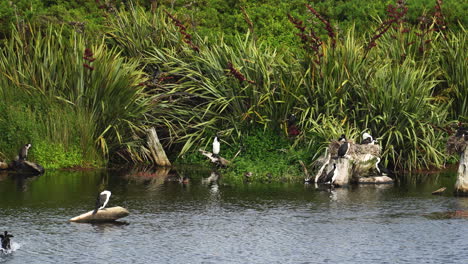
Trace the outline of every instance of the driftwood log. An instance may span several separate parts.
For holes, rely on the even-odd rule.
[[[220,156],[216,156],[211,152],[206,151],[201,149],[199,149],[199,152],[203,155],[207,157],[211,162],[224,167],[228,166],[230,163],[230,161]]]
[[[171,164],[159,140],[158,136],[154,127],[151,128],[147,130],[147,135],[148,141],[147,143],[151,153],[151,156],[155,164],[161,166],[171,166]]]
[[[44,168],[40,165],[36,163],[25,160],[16,160],[12,162],[11,161],[9,168],[9,169],[14,170],[20,174],[31,175],[39,175],[44,173]]]
[[[440,188],[432,192],[433,195],[439,195],[443,193],[446,189],[446,187],[441,187],[443,188]]]
[[[457,173],[457,179],[455,185],[455,191],[454,191],[456,195],[461,195],[465,196],[468,195],[468,140],[466,140],[467,134],[465,137],[453,135],[448,140],[446,146],[447,152],[450,154],[454,154],[458,153],[460,156],[459,165]]]
[[[338,157],[338,149],[342,143],[338,141],[332,141],[326,150],[324,155],[316,161],[313,165],[319,169],[314,177],[316,183],[320,176],[329,172],[334,168],[333,164],[336,164],[336,177],[333,184],[337,186],[344,186],[353,183],[373,183],[377,184],[384,183],[392,183],[393,181],[390,177],[377,174],[376,164],[380,159],[380,155],[381,149],[379,145],[375,144],[356,144],[349,139],[350,147],[346,157]]]
[[[129,211],[126,209],[122,207],[116,206],[118,207],[105,208],[98,211],[93,215],[93,211],[88,212],[72,218],[68,221],[73,222],[111,222],[129,215]]]

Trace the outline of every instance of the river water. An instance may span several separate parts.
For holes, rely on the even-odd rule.
[[[468,210],[468,198],[453,197],[454,172],[425,175],[414,175],[393,184],[353,186],[331,190],[301,183],[227,184],[222,179],[217,182],[206,182],[211,172],[189,168],[173,172],[169,172],[100,170],[84,171],[47,171],[43,176],[27,178],[0,173],[0,231],[8,230],[13,236],[13,252],[0,254],[0,263],[468,263],[468,219],[445,217],[450,213],[459,210]],[[108,207],[122,206],[130,210],[130,215],[113,224],[69,223],[68,219],[93,209],[97,191],[105,188],[113,192]],[[435,196],[430,193],[443,186],[448,187],[444,194]],[[185,176],[190,180],[186,183],[177,180]]]

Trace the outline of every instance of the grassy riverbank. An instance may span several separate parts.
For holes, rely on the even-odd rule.
[[[152,12],[137,6],[106,10],[104,34],[91,37],[80,30],[70,31],[56,25],[38,27],[34,24],[22,24],[0,43],[0,108],[4,114],[0,118],[0,151],[4,159],[12,159],[21,145],[32,142],[31,158],[46,167],[98,167],[121,162],[151,163],[151,156],[146,144],[145,129],[155,127],[171,159],[179,163],[205,162],[198,152],[198,148],[211,149],[212,138],[218,132],[222,143],[222,156],[235,160],[230,172],[241,177],[247,170],[256,173],[263,180],[290,180],[301,171],[298,160],[309,163],[318,157],[329,142],[343,133],[359,142],[362,132],[369,132],[380,141],[386,165],[399,169],[410,170],[441,167],[451,158],[444,151],[446,139],[456,123],[468,121],[467,50],[466,31],[462,28],[454,32],[442,27],[446,23],[437,11],[428,19],[417,25],[406,22],[407,8],[401,2],[389,9],[382,21],[370,27],[368,34],[357,34],[352,26],[344,32],[338,32],[311,6],[302,6],[309,18],[289,17],[300,44],[296,46],[277,49],[251,32],[235,34],[227,43],[222,35],[205,38],[192,31],[186,22],[166,9],[159,8]],[[287,120],[290,114],[296,114],[299,134],[293,137],[288,135]],[[327,36],[315,35],[310,32],[326,29]]]

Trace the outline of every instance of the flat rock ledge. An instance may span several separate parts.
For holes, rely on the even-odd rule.
[[[355,178],[356,182],[356,183],[363,184],[389,184],[394,182],[395,181],[391,178],[387,176],[376,176],[374,177],[361,177]]]
[[[106,208],[99,210],[96,214],[92,215],[93,211],[88,212],[72,218],[68,221],[71,222],[91,223],[100,222],[112,222],[118,219],[125,217],[129,215],[129,211],[122,207],[118,206],[116,207]]]

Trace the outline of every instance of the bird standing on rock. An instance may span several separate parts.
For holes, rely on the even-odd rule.
[[[28,153],[29,148],[33,145],[29,144],[25,144],[20,150],[18,155],[18,159],[21,160],[26,160]]]
[[[344,138],[344,143],[341,144],[338,149],[338,158],[345,157],[349,151],[350,147],[350,143],[348,142],[346,138]]]

